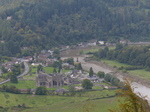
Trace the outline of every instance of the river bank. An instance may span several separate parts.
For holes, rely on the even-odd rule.
[[[121,80],[123,80],[125,78],[129,79],[133,81],[132,86],[133,87],[135,92],[138,93],[139,93],[143,96],[147,96],[147,98],[146,98],[150,104],[150,82],[146,81],[142,79],[140,79],[137,77],[133,76],[130,74],[126,73],[122,73],[122,72],[117,70],[117,69],[112,67],[112,66],[107,65],[106,63],[95,61],[92,60],[92,61],[85,62],[84,59],[84,57],[78,57],[79,63],[80,61],[84,70],[89,70],[90,68],[91,67],[92,67],[94,72],[97,73],[98,71],[102,71],[106,73],[113,72],[113,74]],[[78,58],[76,57],[75,57],[73,58]]]
[[[142,96],[147,96],[146,100],[147,99],[150,103],[150,82],[144,80],[134,76],[128,73],[121,73],[123,72],[116,70],[118,69],[111,66],[108,65],[108,64],[98,61],[89,60],[91,61],[86,61],[83,59],[87,56],[83,55],[81,55],[76,51],[80,51],[79,50],[75,50],[77,49],[73,50],[65,51],[62,56],[62,59],[70,57],[74,58],[75,61],[78,57],[78,61],[82,64],[82,68],[85,70],[89,70],[90,68],[91,67],[92,67],[94,72],[97,73],[98,71],[102,71],[106,73],[113,72],[113,74],[119,78],[121,80],[123,80],[123,78],[128,78],[132,80],[133,81],[132,85],[135,89],[134,88],[135,92],[137,92],[141,93]]]

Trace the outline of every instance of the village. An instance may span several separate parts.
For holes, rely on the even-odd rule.
[[[125,85],[120,81],[114,74],[120,71],[115,72],[110,70],[110,68],[117,69],[113,66],[109,68],[107,66],[106,69],[101,69],[102,65],[96,65],[89,62],[92,61],[91,56],[93,56],[92,51],[98,50],[100,49],[104,49],[105,47],[114,48],[115,44],[110,43],[106,45],[105,41],[98,44],[99,45],[90,43],[84,44],[86,43],[81,43],[75,46],[61,46],[61,48],[55,48],[47,50],[42,50],[38,53],[34,53],[34,55],[30,56],[26,56],[19,58],[15,57],[11,58],[6,57],[1,65],[0,84],[0,89],[1,95],[5,95],[5,99],[8,100],[7,98],[9,95],[12,99],[14,94],[16,99],[11,101],[15,102],[13,107],[19,109],[24,109],[28,108],[32,106],[35,107],[35,104],[39,104],[42,103],[45,107],[45,104],[50,105],[52,101],[54,105],[57,101],[57,99],[62,102],[66,99],[66,102],[73,105],[76,99],[78,104],[82,98],[83,101],[88,101],[103,100],[112,99],[117,99],[116,89],[118,90]],[[125,45],[127,41],[120,41],[120,43]],[[31,50],[27,47],[24,47],[23,50]],[[22,103],[20,99],[25,99],[25,102]],[[27,100],[29,100],[30,104],[27,103]],[[6,101],[7,105],[10,104]],[[103,63],[106,67],[106,63]],[[89,64],[87,68],[85,67]],[[5,107],[0,107],[1,109]],[[76,49],[78,52],[77,54]],[[65,105],[66,103],[63,103]],[[18,101],[19,98],[19,103]]]
[[[21,93],[27,93],[29,88],[30,88],[32,93],[35,94],[36,88],[42,86],[42,87],[51,88],[55,89],[55,92],[59,92],[62,93],[67,92],[69,91],[67,86],[71,85],[74,85],[74,89],[77,90],[81,90],[83,89],[82,84],[83,80],[86,79],[90,80],[93,84],[94,85],[93,88],[98,90],[105,89],[117,89],[117,87],[107,83],[106,82],[103,75],[103,77],[99,77],[94,71],[90,77],[89,73],[90,75],[89,71],[86,71],[82,69],[82,65],[79,61],[78,58],[74,59],[75,58],[70,58],[61,60],[60,53],[64,50],[69,49],[69,46],[62,46],[61,49],[42,50],[39,54],[35,54],[34,56],[29,56],[21,58],[12,58],[12,60],[2,64],[2,68],[5,69],[5,74],[3,70],[1,70],[1,74],[0,75],[1,79],[0,80],[3,85],[7,84],[7,82],[5,83],[4,84],[2,83],[6,81],[4,80],[9,80],[10,76],[10,74],[13,70],[13,66],[15,65],[19,65],[25,63],[26,63],[28,67],[29,65],[30,71],[22,76],[20,76],[18,75],[17,77],[19,81],[30,81],[34,82],[34,88],[28,86],[28,88],[21,88],[20,87]],[[91,43],[84,44],[86,46],[95,46],[96,44],[95,42]],[[104,41],[99,41],[99,45],[105,45]],[[82,43],[81,43],[76,46],[78,47],[83,47],[83,45]],[[38,68],[40,65],[42,69],[38,70]],[[32,71],[33,69],[37,69],[33,72]],[[47,69],[49,69],[48,72],[47,71],[46,73]],[[26,48],[24,49],[29,49],[27,48]],[[26,69],[26,68],[27,67],[23,68]]]

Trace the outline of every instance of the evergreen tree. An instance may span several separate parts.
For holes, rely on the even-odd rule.
[[[38,65],[37,68],[37,72],[42,71],[43,70],[43,66],[42,65]]]
[[[82,70],[82,66],[80,62],[77,66],[77,70]]]
[[[89,76],[92,77],[94,73],[93,70],[92,66],[89,71]]]
[[[57,73],[57,71],[55,67],[53,70],[53,73]]]

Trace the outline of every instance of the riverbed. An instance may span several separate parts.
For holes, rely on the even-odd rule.
[[[92,67],[94,72],[97,73],[98,71],[102,71],[106,73],[108,73],[113,72],[113,71],[107,68],[105,68],[97,64],[89,62],[87,62],[84,60],[85,56],[79,56],[81,57],[77,56],[77,57],[71,57],[75,59],[73,60],[77,60],[78,57],[78,60],[82,65],[82,67],[83,69],[88,71],[90,68],[91,67]],[[137,82],[133,82],[132,85],[134,88],[135,93],[139,93],[137,92],[141,93],[142,96],[148,96],[146,98],[150,104],[150,88],[145,86],[146,85],[143,85]],[[117,77],[121,80],[123,80],[124,77],[120,75],[120,76]],[[69,57],[67,57],[62,57],[62,59],[65,59]]]

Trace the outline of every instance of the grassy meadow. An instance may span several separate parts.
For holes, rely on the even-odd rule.
[[[91,53],[99,51],[99,49],[102,49],[106,46],[97,46],[95,47],[89,47],[88,49],[80,50],[80,52],[84,53],[82,54],[86,54],[90,52],[91,52]],[[108,46],[109,50],[112,50],[116,48],[114,47],[109,47]]]
[[[146,69],[140,69],[136,70],[128,70],[127,72],[131,74],[132,75],[145,80],[150,81],[150,72],[145,70]],[[116,61],[112,60],[101,60],[101,62],[104,62],[111,66],[116,66],[117,68],[122,67],[129,67],[133,65],[123,64],[125,63],[120,63]]]
[[[145,70],[146,69],[142,69],[138,70],[132,70],[128,71],[129,73],[140,78],[145,80],[150,81],[150,72]]]
[[[111,66],[114,66],[118,68],[121,67],[128,67],[132,66],[127,64],[116,62],[118,61],[110,60],[103,60],[105,59],[101,60],[101,62],[104,62]]]
[[[115,90],[104,90],[96,91],[92,90],[94,91],[79,92],[74,95],[76,96],[68,96],[66,93],[65,96],[51,95],[42,95],[22,94],[15,94],[3,92],[0,92],[0,106],[4,107],[2,108],[0,108],[0,112],[47,112],[87,112],[87,110],[90,112],[108,112],[108,109],[111,108],[115,108],[118,103],[117,99],[119,98],[115,97],[116,93]],[[5,84],[4,85],[11,86],[9,85],[13,85],[15,86],[19,89],[26,89],[30,88],[34,89],[36,88],[35,79],[37,68],[35,67],[31,67],[29,74],[23,77],[24,80],[18,80],[20,81],[16,84],[9,82]],[[48,73],[52,73],[54,68],[50,67],[44,67],[44,70]],[[94,86],[93,89],[102,89],[102,87],[100,86]],[[23,105],[21,104],[25,104],[25,108],[21,107],[18,107],[18,105]],[[58,88],[56,88],[48,88],[48,90],[54,90]],[[68,85],[61,87],[63,88],[68,89]],[[69,71],[71,70],[64,70],[64,73]],[[103,85],[107,85],[106,83],[102,83]],[[1,88],[3,85],[0,85]],[[78,86],[80,85],[75,85]]]
[[[8,82],[4,84],[0,85],[1,88],[3,85],[11,86],[10,85],[16,86],[18,89],[23,89],[34,88],[35,89],[36,88],[36,84],[35,83],[37,82],[30,80],[19,80],[18,83],[14,83]]]
[[[59,112],[84,112],[86,109],[91,108],[91,111],[89,112],[108,112],[108,109],[111,108],[115,108],[118,102],[117,101],[118,98],[116,97],[107,98],[105,97],[111,96],[115,94],[115,91],[113,90],[105,90],[103,91],[91,91],[83,93],[80,97],[78,96],[59,96],[41,95],[34,95],[16,94],[12,94],[4,92],[0,92],[0,106],[5,107],[3,108],[9,107],[9,111],[7,112],[20,112],[20,111],[15,110],[15,111],[10,108],[11,107],[24,104],[28,107],[27,109],[23,109],[21,112]]]
[[[48,73],[53,73],[54,68],[52,67],[44,67],[45,72]],[[65,73],[70,71],[72,70],[62,70],[62,73]],[[58,72],[58,69],[55,70]]]
[[[97,52],[99,49],[100,48],[97,48],[93,49],[83,50],[83,54],[86,54],[90,52]]]

